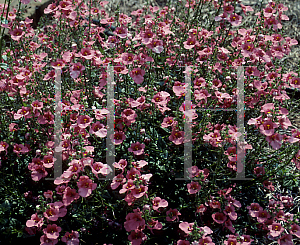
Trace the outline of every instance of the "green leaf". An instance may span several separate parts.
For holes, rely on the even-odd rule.
[[[0,68],[7,70],[8,69],[8,65],[5,63],[0,63]]]

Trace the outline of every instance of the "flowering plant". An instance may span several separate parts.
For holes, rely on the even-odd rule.
[[[162,8],[150,6],[131,12],[130,16],[117,12],[115,16],[108,14],[105,7],[109,1],[87,4],[79,0],[69,1],[54,1],[43,12],[54,17],[51,22],[36,30],[31,27],[32,20],[28,18],[24,21],[13,18],[1,27],[9,29],[12,45],[4,49],[0,60],[6,63],[0,74],[1,113],[0,118],[0,162],[3,175],[1,182],[1,230],[6,241],[15,242],[13,235],[42,245],[63,243],[70,244],[88,243],[93,244],[250,244],[254,242],[261,244],[296,244],[300,239],[299,214],[296,208],[299,204],[299,148],[300,130],[294,127],[288,117],[291,105],[285,87],[300,88],[299,76],[278,63],[298,41],[281,33],[283,21],[289,18],[283,13],[288,9],[277,1],[271,2],[255,14],[250,28],[245,20],[254,9],[235,0],[218,1],[196,0],[177,3],[175,7]],[[235,111],[239,103],[241,82],[244,87],[243,115],[247,139],[239,140],[243,134],[237,122],[240,118]],[[114,132],[110,134],[109,90],[113,86]],[[108,141],[114,145],[116,161],[110,166],[108,160]],[[58,159],[54,152],[61,148],[62,174],[55,178]],[[62,120],[61,144],[57,147],[55,130]],[[61,100],[57,100],[58,78],[61,78]],[[245,159],[243,167],[239,162],[241,144]],[[191,143],[192,159],[186,153],[187,143]],[[245,68],[242,83],[238,75],[241,66]],[[55,106],[59,101],[62,106],[58,116]],[[192,132],[189,141],[186,128],[187,124]],[[92,24],[92,18],[99,19],[99,25]],[[113,78],[107,69],[113,67]],[[1,4],[3,11],[8,7]]]

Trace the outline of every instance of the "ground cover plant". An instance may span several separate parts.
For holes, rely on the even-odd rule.
[[[285,87],[298,89],[300,85],[299,71],[291,71],[279,62],[298,42],[285,34],[281,23],[288,20],[285,6],[277,0],[255,10],[234,0],[218,1],[178,1],[176,7],[157,7],[148,5],[128,15],[116,11],[114,16],[108,15],[105,9],[107,1],[86,3],[75,1],[55,1],[46,8],[40,27],[32,29],[30,19],[21,20],[21,10],[14,10],[8,13],[3,5],[1,32],[7,27],[11,40],[10,47],[5,47],[1,38],[0,123],[0,201],[0,239],[3,244],[14,244],[18,242],[31,242],[35,244],[176,244],[180,245],[213,244],[237,245],[256,244],[300,244],[299,210],[300,130],[290,123],[289,114],[299,109],[299,101],[291,99],[285,92]],[[237,163],[237,145],[241,136],[237,123],[238,79],[238,67],[244,67],[244,84],[245,160],[244,173],[247,179],[233,180],[242,169]],[[54,156],[55,144],[54,132],[56,120],[55,103],[55,85],[59,73],[61,79],[62,175],[54,180],[46,180],[54,176],[56,160]],[[115,147],[115,161],[112,167],[107,164],[108,110],[107,84],[109,80],[108,66],[113,66],[115,119],[112,140]],[[188,180],[177,180],[184,177],[185,161],[185,124],[192,117],[192,157],[189,161]],[[188,68],[191,72],[191,110],[186,103]],[[251,16],[252,22],[244,23],[244,16]],[[92,19],[99,20],[99,25],[92,24]],[[113,180],[104,179],[113,173]]]

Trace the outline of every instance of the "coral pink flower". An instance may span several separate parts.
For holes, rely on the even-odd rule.
[[[194,223],[183,222],[179,224],[179,228],[187,234],[191,233],[193,229]]]
[[[61,240],[67,244],[68,245],[79,245],[79,233],[77,231],[73,231],[73,229],[71,233],[67,232],[65,234],[62,238]]]
[[[144,79],[145,71],[140,68],[134,68],[129,74],[132,79],[133,79],[136,84],[140,84],[142,83]]]
[[[57,239],[59,236],[59,232],[61,231],[61,227],[60,227],[55,224],[48,224],[46,229],[45,227],[43,230],[43,231],[47,238],[50,239]]]
[[[270,236],[275,237],[279,236],[284,230],[284,228],[280,225],[282,224],[276,223],[272,223],[272,225],[269,225],[268,228],[270,232],[269,231]]]
[[[196,194],[199,190],[200,192],[201,187],[199,183],[198,182],[194,182],[194,181],[192,182],[188,184],[187,183],[188,192],[191,194]]]
[[[77,183],[78,189],[79,187],[78,194],[83,197],[87,197],[91,195],[93,189],[94,190],[95,190],[97,186],[97,184],[92,182],[92,180],[87,176],[80,176],[79,181]]]
[[[178,216],[182,214],[176,209],[171,209],[171,208],[166,212],[167,218],[166,216],[166,221],[170,221],[168,222],[172,221],[179,220],[179,217]]]
[[[27,220],[26,225],[28,227],[33,227],[35,226],[39,228],[40,229],[44,223],[44,221],[43,223],[44,218],[40,218],[37,214],[38,213],[36,213],[32,215],[30,220]]]
[[[73,201],[78,199],[80,197],[78,193],[77,194],[75,189],[71,189],[70,187],[66,187],[63,194],[63,200],[62,198],[64,206],[66,206],[70,205]]]
[[[136,155],[142,155],[144,152],[145,145],[138,142],[134,143],[132,143],[130,148],[128,148],[129,153],[130,152],[133,152],[135,156]]]
[[[156,197],[152,200],[153,206],[152,205],[153,210],[159,211],[157,210],[161,207],[166,207],[168,206],[168,202],[164,199],[161,199],[160,197]]]
[[[221,224],[225,222],[227,218],[226,217],[223,213],[218,212],[213,214],[212,213],[212,217],[215,222],[219,224]]]

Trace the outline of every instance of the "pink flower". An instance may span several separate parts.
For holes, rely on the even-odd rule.
[[[262,210],[262,207],[257,203],[251,203],[251,205],[249,206],[247,206],[247,208],[249,211],[250,216],[253,217],[257,217],[260,210]]]
[[[292,245],[294,244],[292,240],[292,235],[290,234],[286,234],[284,235],[277,240],[278,244],[281,245]]]
[[[177,243],[177,245],[190,245],[190,242],[186,240],[178,240]]]
[[[240,238],[240,244],[243,245],[250,245],[252,241],[253,241],[255,240],[251,239],[250,235],[242,235]]]
[[[85,68],[80,62],[75,63],[77,64],[73,63],[72,62],[72,66],[70,66],[70,76],[74,79],[78,78],[79,76]]]
[[[118,37],[122,38],[122,39],[127,37],[128,29],[123,26],[119,27],[117,27],[114,32],[114,35],[115,33]]]
[[[150,229],[151,233],[154,234],[152,230],[154,229],[156,230],[160,230],[162,229],[162,225],[159,221],[152,219],[150,220],[149,220],[147,224],[147,228]]]
[[[31,112],[31,108],[30,107],[26,107],[22,106],[22,108],[17,111],[18,112],[14,114],[14,118],[15,120],[19,119],[23,117],[26,119],[31,118],[32,116],[30,112]]]
[[[133,245],[138,245],[142,244],[143,241],[147,240],[147,237],[142,231],[138,230],[134,230],[136,231],[131,231],[130,235],[128,236],[128,240],[132,242],[130,243]]]
[[[179,220],[179,217],[177,216],[181,215],[180,211],[179,213],[177,209],[171,209],[171,208],[166,212],[167,218],[166,216],[166,221],[172,221]]]
[[[237,236],[232,235],[228,235],[228,237],[229,237],[227,241],[224,241],[224,244],[227,245],[240,245],[239,241],[238,243],[236,237]]]
[[[92,180],[87,176],[80,176],[79,181],[77,183],[78,189],[79,187],[78,194],[83,197],[87,197],[91,195],[93,189],[94,190],[95,190],[97,186],[97,184],[92,182]]]
[[[269,225],[268,228],[270,230],[269,234],[271,235],[269,236],[275,237],[279,236],[284,230],[284,228],[280,225],[282,224],[276,223],[272,223],[272,225]]]
[[[103,174],[101,175],[106,176],[113,171],[109,165],[108,164],[104,164],[101,162],[96,162],[92,164],[92,171],[98,179],[98,174]]]
[[[88,48],[82,48],[79,54],[80,54],[80,56],[88,60],[93,59],[91,58],[95,57],[95,51]]]
[[[24,34],[25,33],[21,30],[23,29],[18,28],[14,29],[14,30],[10,32],[11,36],[12,39],[16,41],[19,41],[21,39]]]
[[[54,159],[52,155],[45,155],[43,159],[43,166],[46,168],[52,168],[54,164]]]
[[[166,207],[168,206],[168,202],[164,199],[161,199],[160,197],[156,197],[152,200],[153,206],[152,205],[153,210],[159,211],[157,210],[162,207]]]
[[[45,198],[47,198],[51,199],[52,202],[53,197],[52,199],[53,193],[51,190],[46,191],[48,192],[44,192],[44,194],[43,194]]]
[[[225,222],[227,218],[226,217],[223,213],[218,212],[213,214],[212,213],[212,217],[215,222],[219,224],[221,224]]]
[[[92,124],[92,128],[91,126],[89,133],[91,134],[95,134],[98,137],[103,138],[107,136],[107,130],[103,124],[101,124],[98,120],[97,122]]]
[[[296,224],[292,224],[291,226],[290,233],[294,235],[299,238],[300,238],[300,226]]]
[[[125,183],[126,181],[126,177],[125,179],[123,174],[119,174],[113,178],[111,185],[112,190],[113,190],[117,189],[120,185]]]
[[[290,132],[292,132],[292,136],[289,138],[289,142],[292,143],[294,143],[300,141],[300,131],[294,129]]]
[[[127,163],[128,162],[124,159],[120,159],[119,162],[113,164],[114,167],[118,169],[121,169],[122,171],[123,174],[125,167],[126,169]]]
[[[199,190],[200,192],[201,187],[199,183],[198,182],[194,182],[194,181],[192,182],[188,184],[187,183],[188,192],[191,194],[196,194]]]
[[[130,148],[128,148],[129,153],[130,152],[133,152],[135,156],[136,155],[142,155],[144,152],[145,145],[138,142],[134,143],[132,143]]]
[[[90,117],[86,115],[80,115],[77,120],[77,123],[79,127],[84,129],[84,128],[88,127],[91,123],[93,119]]]
[[[78,193],[77,194],[75,189],[71,189],[70,187],[66,187],[64,191],[63,198],[63,202],[64,206],[66,206],[70,205],[73,201],[78,199],[80,197]]]
[[[270,219],[270,213],[269,215],[268,211],[261,209],[258,213],[256,217],[258,222],[261,223],[262,223],[266,222],[269,217]]]
[[[61,231],[61,227],[60,227],[55,224],[48,224],[46,229],[45,227],[43,230],[43,231],[47,238],[50,239],[57,239],[59,236],[59,232]]]
[[[134,68],[129,74],[132,79],[133,79],[136,84],[140,84],[142,83],[144,79],[145,71],[140,68]]]
[[[73,229],[71,233],[67,232],[65,234],[62,238],[61,240],[67,244],[68,245],[79,245],[79,241],[78,236],[79,238],[79,233],[77,231],[73,231]]]
[[[35,226],[39,228],[40,229],[44,223],[43,220],[45,218],[41,218],[36,214],[38,213],[36,213],[32,215],[30,220],[27,220],[26,225],[28,227],[33,227]]]
[[[139,198],[140,198],[144,195],[145,195],[148,189],[148,187],[146,186],[140,185],[137,189],[137,187],[132,190],[131,192],[134,197],[138,199]]]
[[[272,122],[272,120],[268,119],[266,121],[262,123],[263,124],[259,126],[260,130],[261,133],[267,136],[270,136],[274,134],[274,129],[279,127],[278,126],[277,124]]]
[[[211,237],[209,237],[203,236],[199,241],[199,245],[215,245],[215,243],[213,243]]]
[[[62,69],[65,65],[65,64],[64,60],[60,59],[56,60],[58,61],[52,62],[51,61],[51,66],[55,69]]]
[[[139,227],[143,227],[145,224],[145,220],[141,217],[142,213],[139,209],[135,209],[134,212],[135,213],[131,213],[127,214],[126,219],[126,221],[124,223],[124,227],[128,232],[134,230],[139,229]]]
[[[282,143],[283,136],[280,134],[276,133],[274,134],[266,137],[266,141],[271,145],[274,150],[278,150],[281,147]]]
[[[229,22],[233,25],[231,26],[238,26],[240,25],[242,21],[242,17],[238,15],[235,13],[233,14],[231,14],[229,18]]]
[[[184,46],[184,48],[189,50],[190,49],[194,48],[197,42],[195,37],[193,36],[191,37],[190,37],[186,40],[188,41],[183,42]]]
[[[144,33],[143,31],[141,35],[142,43],[146,45],[152,42],[152,36],[153,38],[155,34],[149,30],[146,30]]]
[[[41,244],[39,245],[54,245],[58,243],[58,239],[50,239],[46,236],[48,235],[42,235],[40,239]]]
[[[175,129],[174,127],[170,136],[169,135],[169,140],[173,142],[175,145],[179,145],[183,143],[184,141],[184,131],[179,131],[175,130]]]
[[[179,224],[179,228],[187,234],[190,234],[191,233],[193,229],[194,223],[183,222]]]
[[[43,166],[37,165],[39,166],[35,166],[33,169],[31,174],[32,180],[37,181],[38,181],[43,178],[47,176],[48,174],[48,172],[46,171],[44,166],[42,165]]]
[[[22,144],[15,144],[14,147],[13,152],[15,152],[19,157],[19,153],[20,154],[28,153],[29,151],[28,147],[27,147]]]

